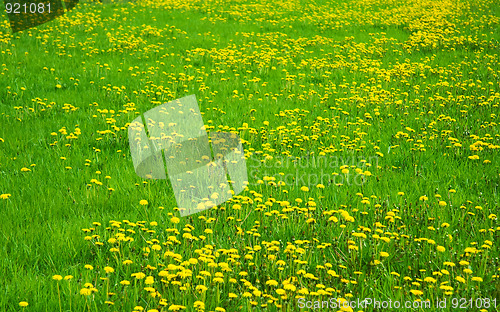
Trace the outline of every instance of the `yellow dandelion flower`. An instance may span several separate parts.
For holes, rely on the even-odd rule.
[[[22,302],[19,302],[19,306],[22,307],[27,307],[29,305],[28,302],[24,301],[20,301]]]
[[[466,281],[463,277],[459,276],[455,277],[455,278],[458,282],[465,283]]]
[[[55,275],[51,278],[54,280],[59,281],[63,279],[64,278],[60,275]]]
[[[92,289],[88,288],[83,288],[80,290],[80,294],[86,296],[90,296],[92,293]]]
[[[418,296],[424,295],[423,294],[423,292],[419,290],[415,290],[411,289],[410,292],[415,295]]]

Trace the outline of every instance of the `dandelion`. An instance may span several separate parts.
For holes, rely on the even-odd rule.
[[[80,290],[80,294],[86,296],[90,296],[92,293],[92,289],[88,288],[83,288]]]
[[[143,206],[144,206],[148,205],[148,201],[143,199],[144,200],[140,200],[139,204]]]
[[[23,307],[27,307],[29,305],[28,302],[24,301],[20,301],[22,302],[19,302],[19,306],[25,308]]]
[[[456,276],[455,278],[458,282],[463,283],[467,282],[466,281],[463,277],[459,276]]]
[[[306,221],[307,224],[316,223],[316,220],[314,218],[310,218],[307,220]]]

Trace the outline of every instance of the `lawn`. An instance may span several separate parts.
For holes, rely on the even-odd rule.
[[[6,14],[0,14],[0,213],[0,311],[366,311],[380,311],[389,301],[407,311],[498,311],[500,307],[500,154],[500,3],[494,0],[342,1],[163,0],[82,2],[64,16],[40,26],[12,34]],[[135,173],[129,146],[128,125],[137,117],[158,105],[195,94],[207,131],[234,132],[242,138],[249,180],[245,190],[220,206],[181,218],[169,180],[144,180]],[[341,303],[362,301],[366,304],[337,308]]]

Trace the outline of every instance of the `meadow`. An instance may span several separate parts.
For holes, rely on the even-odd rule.
[[[342,1],[162,0],[82,2],[62,17],[38,27],[12,34],[6,15],[0,13],[0,216],[0,311],[327,311],[298,305],[298,300],[340,302],[370,298],[414,303],[404,311],[498,311],[500,307],[500,224],[499,220],[500,142],[500,4],[497,0]],[[196,95],[208,131],[236,132],[242,139],[249,173],[249,187],[228,202],[197,214],[180,218],[169,180],[143,180],[135,174],[130,153],[127,127],[137,116],[160,104],[192,94]],[[419,308],[417,304],[447,299],[446,309]],[[381,311],[373,307],[339,308],[330,311]]]

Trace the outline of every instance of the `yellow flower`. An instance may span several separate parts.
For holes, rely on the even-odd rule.
[[[104,269],[106,273],[113,273],[114,271],[114,269],[112,267],[106,266]]]
[[[196,308],[203,309],[205,308],[205,304],[201,301],[195,301],[194,303],[194,307]]]
[[[0,197],[0,199],[7,199],[12,195],[10,194],[1,194]]]
[[[389,257],[389,253],[385,252],[380,252],[380,256],[383,257]]]
[[[466,280],[462,277],[460,276],[455,277],[456,280],[462,283],[465,283]]]
[[[140,200],[139,204],[144,206],[148,205],[148,201],[143,199],[144,200]]]
[[[84,268],[89,270],[93,270],[93,266],[88,264],[84,266]]]
[[[333,221],[331,222],[337,223],[338,222],[338,218],[334,216],[332,216],[327,220],[329,221]]]
[[[414,289],[410,290],[411,293],[417,296],[419,296],[423,295],[423,292],[419,290],[412,290]]]
[[[437,250],[438,252],[442,252],[446,251],[446,248],[442,246],[437,246]]]
[[[483,279],[480,277],[472,277],[472,281],[481,282],[483,282]]]
[[[306,186],[302,186],[301,189],[301,191],[308,192],[309,190],[310,189]]]
[[[443,207],[447,205],[448,204],[444,201],[439,201],[439,206],[442,206]]]
[[[146,275],[144,273],[140,272],[139,273],[135,273],[131,274],[132,277],[136,277],[136,279],[142,279],[146,277]]]
[[[172,217],[170,220],[172,223],[177,224],[181,221],[180,220],[178,217]]]
[[[53,280],[59,281],[63,279],[64,278],[60,275],[55,275],[51,278],[53,278]]]
[[[124,280],[120,282],[120,284],[125,286],[130,285],[130,282],[128,280]]]
[[[89,288],[83,288],[80,290],[80,294],[86,296],[88,296],[92,294],[92,290]]]
[[[424,281],[428,283],[436,283],[436,279],[435,279],[431,277],[428,277],[424,278]]]
[[[28,302],[22,301],[20,303],[19,301],[19,306],[22,307],[27,307],[29,305]]]

